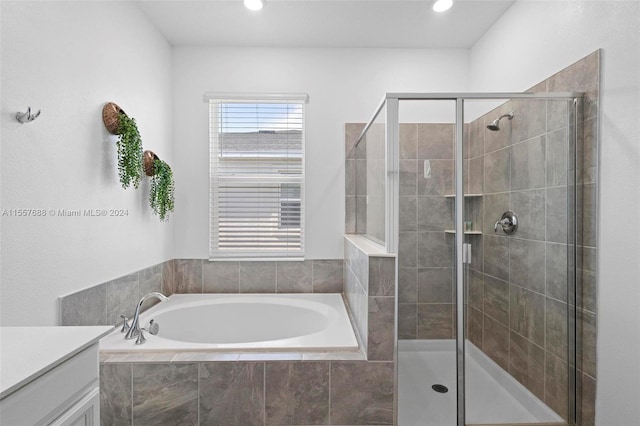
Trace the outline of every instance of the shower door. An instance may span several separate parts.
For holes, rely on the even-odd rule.
[[[402,426],[442,426],[472,424],[563,424],[574,422],[575,363],[574,298],[575,233],[576,103],[570,94],[509,95],[451,94],[391,94],[387,97],[399,100],[398,120],[386,124],[397,125],[399,153],[398,226],[398,424]]]

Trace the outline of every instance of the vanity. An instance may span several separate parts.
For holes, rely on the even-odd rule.
[[[0,424],[10,426],[34,425],[77,426],[99,425],[99,340],[113,330],[113,326],[100,326],[78,327],[0,327]]]

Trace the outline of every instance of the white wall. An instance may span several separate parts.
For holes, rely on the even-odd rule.
[[[600,116],[600,199],[598,247],[598,292],[597,397],[596,410],[597,424],[609,426],[640,425],[640,407],[639,403],[640,375],[638,364],[640,356],[640,228],[636,225],[640,202],[640,3],[636,1],[579,1],[531,2],[522,0],[515,3],[472,49],[470,58],[471,88],[476,91],[491,91],[524,90],[599,48],[603,49]]]
[[[344,49],[195,48],[174,48],[174,123],[176,191],[175,258],[208,258],[208,108],[201,98],[206,91],[231,92],[304,92],[309,94],[310,100],[306,110],[306,257],[311,259],[343,257],[344,212],[344,122],[367,122],[386,91],[465,91],[468,86],[468,50]]]
[[[1,197],[2,209],[123,209],[128,211],[128,217],[1,217],[1,325],[57,325],[58,297],[170,259],[171,222],[161,224],[148,208],[148,179],[136,190],[123,190],[118,180],[114,137],[105,132],[101,117],[102,106],[109,101],[115,101],[137,120],[145,148],[153,150],[171,164],[171,48],[134,5],[121,2],[22,2],[2,1],[1,128],[2,132]],[[15,120],[16,111],[25,111],[27,106],[42,110],[42,115],[33,123],[21,124]]]

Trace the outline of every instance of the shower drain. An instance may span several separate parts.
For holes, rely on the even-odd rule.
[[[448,388],[446,386],[439,384],[435,384],[431,386],[433,390],[439,393],[446,393],[448,392]]]

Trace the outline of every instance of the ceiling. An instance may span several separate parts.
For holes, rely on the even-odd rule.
[[[253,12],[245,8],[241,0],[135,0],[143,12],[173,46],[245,46],[268,47],[341,47],[470,48],[502,15],[516,0],[454,0],[454,5],[449,11],[439,14],[432,11],[433,0],[269,0],[261,11]]]

